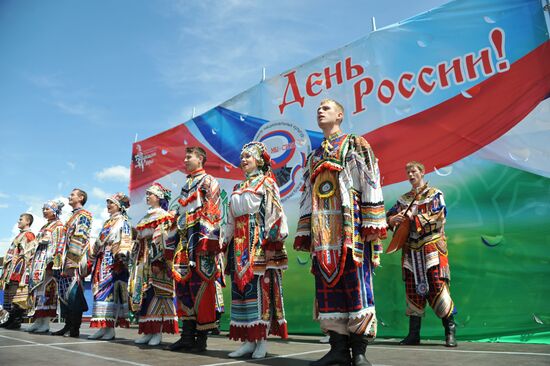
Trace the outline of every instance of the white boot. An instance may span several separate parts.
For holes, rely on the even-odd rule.
[[[228,357],[232,358],[236,358],[241,357],[247,354],[253,353],[256,347],[256,343],[254,342],[247,341],[242,344],[242,346],[235,351],[228,354]]]
[[[34,322],[33,323],[27,330],[29,332],[34,332],[40,327],[42,323],[42,319],[45,319],[43,318],[35,318]]]
[[[149,342],[153,336],[153,334],[144,334],[144,335],[134,341],[134,343],[139,344],[145,344]]]
[[[252,355],[252,358],[257,359],[265,358],[267,351],[267,340],[265,339],[260,341],[259,340],[256,344],[256,347]]]
[[[113,340],[115,337],[115,329],[110,327],[108,328],[106,328],[106,330],[104,334],[101,338],[101,340]]]
[[[41,319],[41,322],[39,326],[34,332],[37,333],[44,333],[49,332],[49,325],[50,319],[47,317],[43,317],[38,319]]]
[[[102,338],[105,333],[107,328],[99,328],[95,333],[89,336],[88,335],[88,339],[92,339],[91,340]]]
[[[151,346],[157,346],[161,343],[162,339],[162,333],[157,333],[153,334],[151,339],[149,340],[148,345]]]

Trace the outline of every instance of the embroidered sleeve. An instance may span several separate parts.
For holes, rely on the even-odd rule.
[[[288,229],[287,222],[280,199],[279,189],[275,181],[270,178],[265,180],[266,189],[265,192],[263,208],[264,226],[264,240],[263,245],[265,250],[280,250],[283,248],[285,239],[288,235]]]
[[[200,225],[201,239],[197,248],[197,252],[219,253],[221,251],[220,236],[220,224],[221,220],[220,201],[220,188],[218,182],[210,176],[207,176],[201,189],[203,193],[203,204],[200,213]]]
[[[51,233],[51,241],[49,245],[47,250],[47,254],[45,262],[48,264],[53,262],[53,269],[61,269],[62,265],[63,253],[63,249],[65,245],[66,235],[65,229],[63,225],[59,225],[53,229]]]
[[[311,224],[312,202],[312,186],[310,180],[310,172],[309,168],[310,160],[309,158],[305,170],[303,180],[304,181],[301,194],[300,205],[300,217],[298,222],[296,234],[293,246],[295,250],[309,252],[311,249]]]
[[[353,143],[348,160],[349,169],[352,169],[351,175],[358,178],[354,180],[354,184],[358,184],[359,191],[361,192],[361,207],[362,229],[363,238],[369,235],[382,239],[386,238],[386,229],[387,227],[383,195],[380,180],[380,173],[378,165],[378,160],[368,142],[362,136],[354,136]]]

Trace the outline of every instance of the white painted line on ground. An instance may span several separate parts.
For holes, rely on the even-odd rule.
[[[115,362],[140,366],[151,366],[151,365],[139,363],[134,362],[115,358],[103,356],[91,353],[78,351],[51,345],[45,344],[41,344],[37,342],[30,341],[18,338],[6,336],[0,334],[0,337],[12,340],[19,341],[27,343],[30,343],[35,345],[62,351],[79,354],[80,355]],[[84,344],[88,342],[76,342],[80,344]]]
[[[234,364],[247,363],[252,360],[253,361],[259,361],[275,359],[292,357],[297,356],[309,354],[313,353],[324,352],[328,351],[328,347],[326,349],[310,351],[290,354],[284,355],[275,356],[262,358],[263,359],[245,359],[226,362],[212,364],[208,364],[202,365],[200,366],[210,366],[229,365]]]
[[[524,352],[502,351],[486,351],[470,350],[448,349],[427,349],[419,347],[402,346],[398,347],[384,346],[368,346],[367,350],[372,348],[383,349],[390,349],[406,351],[413,351],[436,352],[461,353],[501,354],[506,355],[523,355],[546,356],[550,356],[550,353]]]
[[[108,341],[93,341],[89,340],[91,341],[72,342],[60,343],[38,343],[26,344],[14,345],[0,346],[0,348],[25,347],[48,346],[67,345],[71,345],[80,344],[78,345],[93,344],[102,343]]]

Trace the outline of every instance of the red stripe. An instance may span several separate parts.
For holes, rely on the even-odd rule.
[[[549,40],[513,64],[509,71],[493,76],[470,89],[471,99],[458,95],[440,104],[422,112],[382,127],[363,135],[374,149],[379,159],[383,186],[406,180],[405,166],[408,161],[414,160],[422,162],[428,172],[447,166],[466,157],[500,137],[518,123],[543,100],[550,95],[550,41]]]

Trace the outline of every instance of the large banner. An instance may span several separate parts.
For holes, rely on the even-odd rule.
[[[285,305],[290,333],[319,333],[319,325],[311,319],[314,287],[313,278],[309,273],[310,257],[292,250],[293,236],[298,218],[298,202],[305,160],[310,151],[320,146],[323,137],[316,124],[316,109],[323,98],[334,98],[345,106],[344,131],[362,135],[370,142],[379,160],[387,209],[409,188],[405,173],[405,162],[412,160],[423,161],[428,173],[427,179],[445,193],[448,207],[447,231],[452,278],[451,291],[457,306],[458,334],[463,340],[516,335],[525,342],[550,330],[550,226],[550,145],[550,74],[549,7],[544,0],[459,0],[374,32],[359,40],[259,84],[192,120],[134,144],[131,171],[132,217],[138,220],[145,212],[144,190],[155,180],[178,192],[185,179],[183,160],[186,146],[202,146],[208,153],[206,171],[218,178],[227,196],[243,175],[238,167],[241,147],[251,140],[264,141],[270,150],[291,232],[287,245],[291,261],[285,276]],[[382,266],[376,270],[375,289],[380,336],[401,336],[406,333],[405,300],[399,254],[382,256]],[[425,337],[443,337],[443,327],[428,309],[422,332]]]

